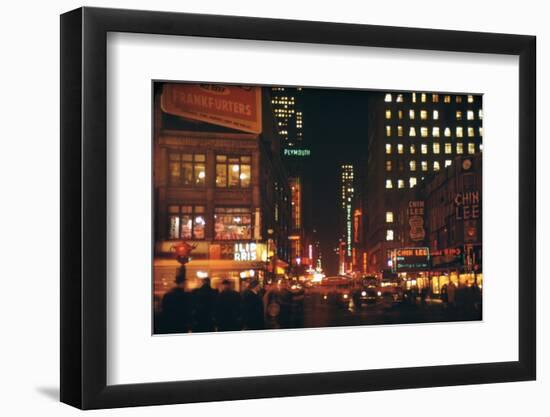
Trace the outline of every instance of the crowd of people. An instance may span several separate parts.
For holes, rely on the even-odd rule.
[[[295,318],[303,317],[303,293],[292,293],[286,281],[262,288],[258,280],[253,279],[248,282],[244,291],[240,293],[233,288],[233,281],[226,279],[222,280],[220,289],[213,289],[209,278],[202,279],[201,286],[191,291],[185,289],[185,274],[178,274],[175,281],[177,285],[166,293],[162,299],[159,311],[155,319],[155,334],[172,333],[254,330],[269,328],[284,328],[298,325]]]

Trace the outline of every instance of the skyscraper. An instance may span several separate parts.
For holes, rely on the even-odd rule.
[[[435,174],[451,165],[457,156],[477,154],[482,151],[482,97],[477,95],[429,93],[420,92],[373,93],[369,100],[369,138],[367,188],[367,209],[368,217],[367,234],[368,268],[370,272],[381,272],[389,269],[388,254],[391,249],[400,247],[405,240],[407,227],[403,226],[403,219],[398,219],[397,212],[399,207],[409,194],[414,194],[415,187],[422,181],[429,181]],[[418,246],[427,243],[419,239]]]

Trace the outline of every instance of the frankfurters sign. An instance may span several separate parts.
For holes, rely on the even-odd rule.
[[[166,113],[246,132],[259,134],[262,130],[261,115],[261,89],[257,87],[237,86],[227,86],[212,84],[164,84],[160,103],[162,111]]]

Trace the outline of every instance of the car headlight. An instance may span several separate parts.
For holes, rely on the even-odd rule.
[[[377,294],[379,296],[381,296],[382,295],[381,291],[378,291]]]
[[[327,295],[324,295],[323,298],[324,299],[326,300],[327,299]]]
[[[349,298],[348,297],[348,294],[344,294],[343,297],[345,299]]]
[[[366,291],[362,291],[361,294],[362,296],[366,296],[367,295]]]

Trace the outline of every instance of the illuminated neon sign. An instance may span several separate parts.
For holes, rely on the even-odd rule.
[[[284,149],[284,153],[282,153],[286,156],[298,156],[300,157],[309,156],[311,155],[311,151],[308,149]]]

